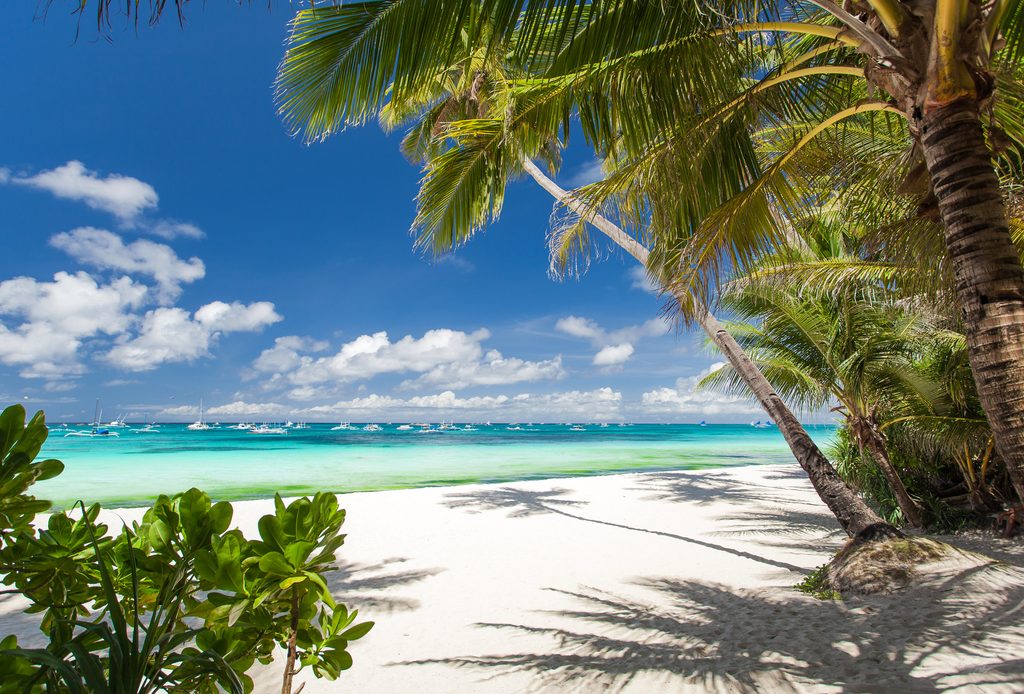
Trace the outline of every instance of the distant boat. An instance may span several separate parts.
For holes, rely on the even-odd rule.
[[[303,421],[298,423],[293,426],[294,429],[309,429],[309,425],[305,422]]]
[[[116,437],[120,435],[116,432],[113,432],[106,428],[101,427],[100,423],[102,414],[102,410],[100,407],[100,401],[98,398],[96,402],[93,422],[90,430],[86,431],[72,431],[65,434],[64,437]]]
[[[382,430],[382,427],[379,425],[374,423],[370,423],[363,426],[363,431],[372,432],[378,432]]]
[[[126,415],[122,414],[116,419],[110,422],[106,426],[109,428],[126,428],[129,426],[125,423]]]
[[[353,430],[357,427],[353,427],[349,422],[342,422],[337,425],[331,428],[331,431],[346,430]]]
[[[763,423],[759,420],[758,420],[751,422],[751,426],[755,428],[766,428],[770,426],[772,426],[771,425],[767,423]]]
[[[264,435],[270,434],[271,435],[286,435],[289,431],[281,426],[274,426],[264,423],[263,424],[255,425],[247,432],[251,434]]]
[[[708,426],[707,425],[707,423],[705,420],[701,420],[699,423],[699,426],[704,427]]]
[[[524,429],[516,424],[514,424],[505,428],[510,431],[521,431]]]
[[[464,431],[477,431],[478,429],[470,424],[467,424],[461,428]]]
[[[570,427],[569,431],[586,431],[586,430],[583,426],[577,425]]]
[[[246,431],[251,430],[254,426],[254,424],[242,422],[240,422],[229,428],[236,430]]]
[[[145,423],[143,427],[136,429],[131,429],[132,433],[160,433],[160,432],[156,425],[149,422],[147,413],[145,419]]]
[[[193,431],[208,430],[212,428],[212,427],[204,422],[203,417],[203,401],[201,398],[199,409],[199,419],[195,422],[187,426],[187,429]]]
[[[399,431],[409,431],[413,429],[414,428],[412,425],[408,424],[401,424],[403,425],[399,425],[396,429]]]

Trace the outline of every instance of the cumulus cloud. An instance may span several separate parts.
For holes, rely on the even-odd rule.
[[[652,414],[690,414],[707,416],[722,415],[752,414],[761,413],[762,409],[753,399],[734,395],[726,395],[699,388],[698,383],[707,375],[723,367],[725,362],[716,362],[696,375],[677,379],[674,388],[659,388],[642,393],[641,400],[643,411]]]
[[[146,214],[157,209],[160,198],[152,185],[131,176],[113,173],[104,176],[89,169],[80,161],[73,160],[50,170],[45,170],[33,175],[23,174],[12,174],[9,169],[0,168],[0,184],[11,184],[46,191],[59,198],[81,202],[94,209],[110,213],[116,217],[124,227],[139,229],[165,239],[185,238],[202,238],[206,234],[195,224],[169,219],[154,219]]]
[[[205,266],[199,258],[193,257],[186,261],[181,259],[170,246],[143,239],[126,244],[120,236],[108,231],[91,227],[83,227],[54,235],[49,241],[52,246],[65,252],[83,264],[104,270],[110,270],[151,277],[157,284],[156,298],[158,302],[165,305],[171,303],[181,295],[181,284],[193,282],[205,277]]]
[[[561,378],[564,374],[560,357],[538,362],[506,357],[496,350],[484,350],[481,343],[490,337],[489,331],[482,329],[470,333],[448,329],[427,330],[420,338],[407,335],[393,343],[385,331],[361,335],[341,345],[337,353],[319,357],[310,354],[313,350],[294,336],[277,340],[274,346],[264,351],[252,364],[254,371],[273,375],[273,382],[282,382],[297,387],[292,393],[293,398],[310,399],[324,393],[324,384],[335,384],[369,379],[382,374],[416,373],[420,376],[405,381],[402,386],[407,389],[428,386],[458,388],[479,385],[493,385]]]
[[[593,358],[593,364],[597,366],[610,366],[622,364],[629,360],[634,352],[633,344],[627,343],[622,344],[606,346],[599,351]]]
[[[163,307],[148,311],[142,319],[138,334],[134,337],[122,336],[106,356],[109,362],[120,368],[132,371],[147,371],[169,362],[193,361],[198,358],[208,356],[211,345],[223,334],[233,332],[253,332],[281,320],[270,302],[259,302],[247,305],[236,302],[229,304],[217,301],[203,306],[192,315],[186,310],[175,307]]]
[[[78,353],[84,339],[101,334],[116,335],[125,331],[133,320],[133,312],[142,305],[148,290],[126,276],[102,285],[84,271],[74,274],[59,272],[54,275],[52,282],[42,282],[32,278],[20,277],[0,282],[0,315],[9,317],[0,324],[0,363],[21,368],[21,376],[52,378],[83,373],[84,367],[78,362]]]
[[[138,179],[118,174],[103,176],[86,168],[82,162],[73,160],[61,166],[29,176],[13,176],[9,174],[0,181],[47,191],[60,198],[83,202],[93,208],[111,213],[126,223],[132,223],[144,210],[156,208],[159,198],[152,186]]]
[[[662,336],[669,332],[669,326],[663,319],[655,318],[640,324],[609,331],[592,319],[575,316],[568,316],[558,320],[555,326],[557,330],[568,335],[590,341],[598,350],[593,359],[593,365],[607,368],[620,366],[629,360],[635,351],[635,344],[645,338]]]

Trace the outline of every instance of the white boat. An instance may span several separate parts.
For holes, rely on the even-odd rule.
[[[201,398],[199,409],[199,419],[185,428],[192,431],[208,430],[212,428],[212,427],[204,422],[203,417],[203,401]]]
[[[518,424],[514,424],[506,427],[507,430],[512,431],[522,431],[523,429],[522,427],[517,425]]]
[[[467,424],[461,428],[464,431],[477,431],[478,429],[470,424]]]
[[[704,427],[708,426],[705,420],[701,420],[699,424],[699,426]]]
[[[126,414],[121,414],[118,418],[110,422],[105,426],[108,428],[127,428],[128,426],[125,421],[126,417]]]
[[[586,431],[586,430],[583,426],[577,425],[570,427],[569,431]]]
[[[302,421],[294,425],[292,428],[297,429],[309,429],[309,425],[306,422]]]
[[[409,431],[413,429],[414,428],[412,425],[408,424],[402,424],[397,427],[396,430],[401,431]]]
[[[370,423],[363,426],[363,431],[372,432],[377,432],[382,430],[382,427],[379,425],[374,423]]]
[[[287,429],[280,427],[271,427],[265,424],[248,429],[250,434],[263,435],[287,435]]]
[[[241,422],[229,427],[231,429],[245,431],[251,430],[254,426],[254,424]]]
[[[357,428],[353,427],[349,422],[342,422],[337,425],[331,428],[331,431],[348,430],[353,430]]]

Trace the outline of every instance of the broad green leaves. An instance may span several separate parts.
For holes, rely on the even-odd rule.
[[[358,613],[336,603],[325,578],[345,537],[340,530],[346,516],[334,495],[322,493],[286,504],[279,496],[274,499],[274,512],[259,520],[259,539],[247,539],[239,529],[230,529],[233,507],[194,488],[172,496],[160,496],[140,521],[111,537],[97,519],[101,507],[94,505],[74,514],[54,513],[41,528],[33,524],[35,516],[50,505],[25,493],[34,482],[59,474],[64,466],[57,460],[34,462],[47,434],[42,411],[25,424],[25,410],[17,404],[0,414],[0,579],[30,601],[29,613],[43,613],[41,628],[51,641],[46,649],[20,649],[13,636],[0,641],[0,684],[26,691],[126,692],[251,692],[255,684],[246,672],[256,662],[269,663],[277,650],[295,643],[295,667],[310,667],[316,677],[335,678],[353,663],[346,644],[366,635],[374,623],[355,621]]]

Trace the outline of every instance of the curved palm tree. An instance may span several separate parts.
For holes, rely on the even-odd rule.
[[[404,58],[420,38],[414,25],[395,24],[394,13],[416,3],[373,0],[352,5],[300,11],[294,20],[289,50],[281,66],[278,83],[279,104],[286,120],[309,139],[320,139],[350,123],[360,123],[377,114],[387,126],[412,123],[402,147],[409,155],[427,162],[414,227],[420,230],[419,242],[437,252],[446,252],[463,243],[500,212],[506,181],[524,171],[579,218],[569,234],[555,235],[552,246],[558,260],[564,262],[569,246],[580,243],[581,229],[590,224],[662,279],[663,274],[649,265],[649,248],[577,197],[559,187],[532,162],[533,155],[557,162],[558,147],[543,106],[516,115],[517,127],[510,129],[504,117],[516,108],[509,85],[528,78],[522,69],[510,68],[509,51],[490,47],[487,35],[471,38],[467,31],[431,64],[419,60],[420,71],[405,72]],[[703,305],[696,320],[716,343],[780,429],[821,496],[851,536],[870,528],[885,528],[881,520],[841,479],[773,388],[722,325]],[[581,24],[576,35],[600,30],[601,21]],[[679,288],[671,291],[677,302],[695,301]],[[701,21],[690,14],[681,20]]]

